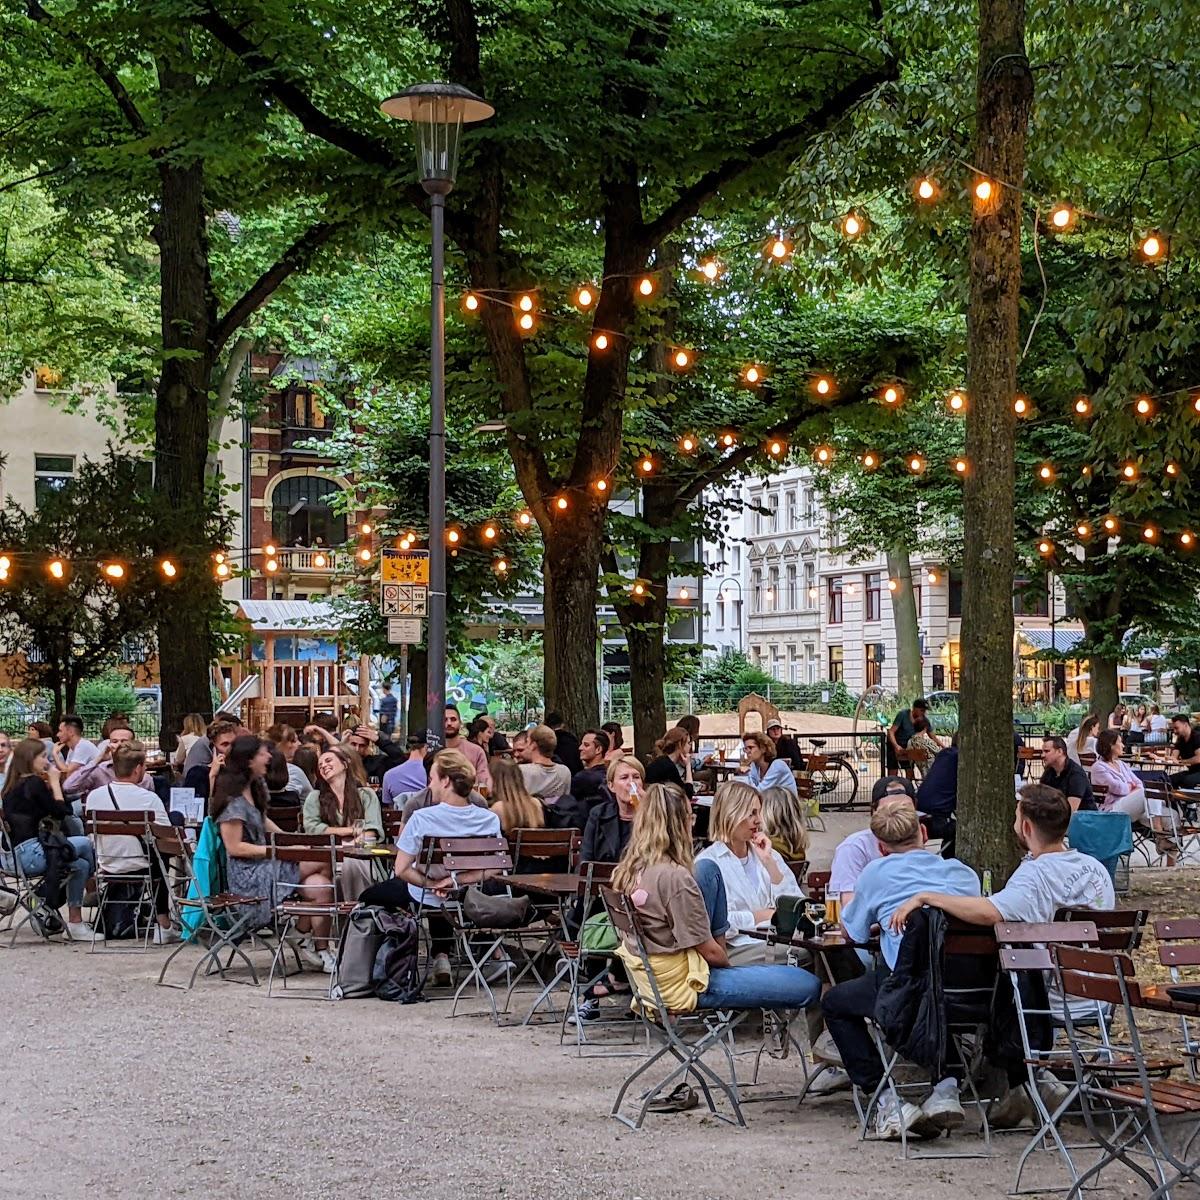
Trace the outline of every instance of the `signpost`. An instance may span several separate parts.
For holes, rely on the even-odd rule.
[[[414,617],[388,617],[388,643],[393,644],[407,645],[418,643],[422,640],[422,622],[420,618]]]
[[[389,583],[385,582],[380,584],[380,605],[381,615],[388,617],[411,616],[421,617],[427,615],[428,603],[428,588],[422,585]]]
[[[384,548],[381,553],[381,579],[383,583],[419,585],[428,589],[430,577],[429,551],[404,551],[392,548]]]

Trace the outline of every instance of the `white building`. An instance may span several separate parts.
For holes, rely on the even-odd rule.
[[[709,572],[703,582],[703,618],[702,641],[719,655],[727,650],[746,652],[746,563],[748,558],[745,540],[747,522],[753,515],[745,511],[747,486],[740,481],[720,490],[718,495],[729,511],[729,525],[721,541],[704,541],[702,548],[703,561]]]

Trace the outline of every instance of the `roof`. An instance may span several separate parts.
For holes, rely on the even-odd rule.
[[[243,600],[238,603],[238,614],[248,620],[255,631],[336,632],[341,628],[342,619],[328,603],[320,601],[278,600]]]
[[[305,383],[318,382],[327,375],[328,369],[318,359],[307,356],[289,356],[282,359],[271,374],[271,380],[293,381],[298,378]]]
[[[1039,628],[1035,629],[1017,629],[1018,637],[1036,652],[1056,651],[1060,653],[1070,651],[1083,641],[1084,635],[1080,629],[1058,629],[1054,630]]]

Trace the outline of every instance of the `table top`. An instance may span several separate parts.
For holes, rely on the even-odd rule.
[[[838,949],[863,949],[874,952],[878,949],[878,939],[873,939],[867,944],[856,943],[841,933],[828,932],[814,937],[794,936],[789,940],[781,939],[775,930],[755,930],[742,931],[752,938],[769,943],[778,943],[803,948],[815,954]]]
[[[502,876],[502,880],[511,887],[554,897],[577,895],[582,877],[577,873],[547,873],[514,874]]]
[[[1200,1016],[1200,1000],[1186,1000],[1169,995],[1169,989],[1183,984],[1142,985],[1141,992],[1143,1006],[1159,1011],[1169,1012],[1189,1016]]]
[[[366,846],[344,845],[338,847],[338,854],[343,857],[364,859],[377,858],[396,858],[397,850],[394,845],[380,843],[373,846]]]

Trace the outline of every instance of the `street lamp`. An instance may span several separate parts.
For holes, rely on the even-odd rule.
[[[742,585],[740,580],[731,577],[727,577],[718,584],[718,593],[720,600],[724,600],[726,584],[731,583],[738,588],[738,606],[737,610],[738,624],[738,650],[740,654],[744,652],[744,637],[742,603]]]
[[[452,190],[456,177],[462,126],[492,117],[494,109],[477,95],[458,85],[441,82],[419,83],[383,101],[380,107],[385,116],[412,123],[421,186],[429,197],[432,232],[430,466],[429,499],[429,581],[427,656],[427,726],[439,731],[445,698],[446,662],[446,614],[445,347],[444,222],[445,196]]]

